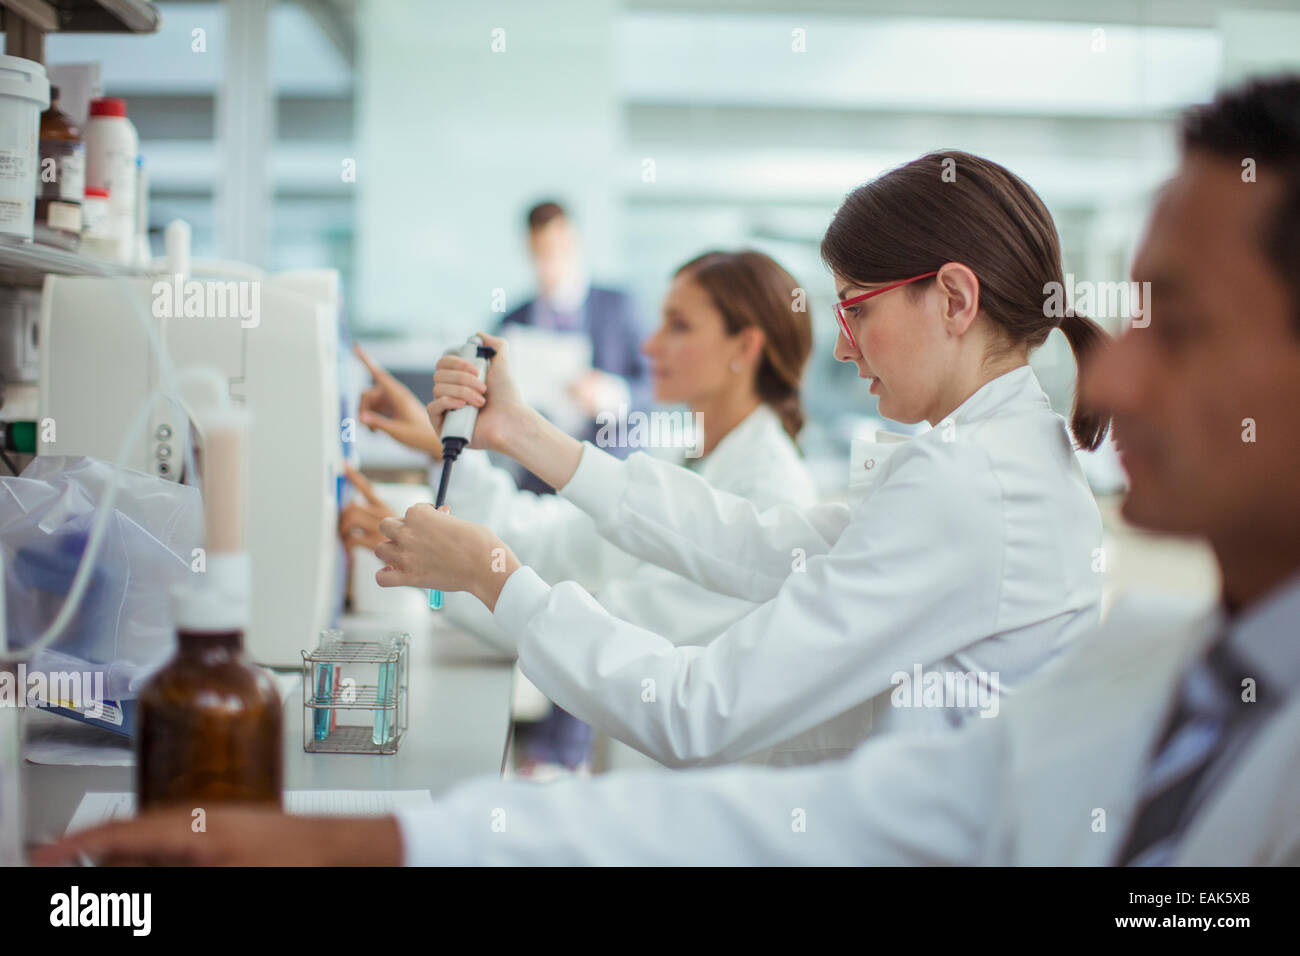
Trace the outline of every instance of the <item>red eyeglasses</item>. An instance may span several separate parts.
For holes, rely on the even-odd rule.
[[[845,306],[850,306],[908,284],[937,275],[937,269],[926,273],[896,282],[858,296],[835,303],[835,310],[841,330],[847,339],[856,350],[858,347],[856,341],[849,327],[843,310]]]

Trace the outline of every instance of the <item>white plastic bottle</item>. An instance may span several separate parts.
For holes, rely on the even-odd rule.
[[[33,61],[6,55],[0,57],[0,235],[15,241],[31,240],[33,236],[36,194],[39,186],[39,139],[40,115],[49,105],[49,86],[43,65]]]
[[[110,240],[114,251],[111,258],[118,262],[129,263],[133,261],[136,249],[135,217],[137,212],[136,191],[138,136],[134,126],[127,117],[125,101],[117,98],[92,99],[84,136],[86,147],[86,187],[107,189],[109,193],[109,215],[102,232]]]

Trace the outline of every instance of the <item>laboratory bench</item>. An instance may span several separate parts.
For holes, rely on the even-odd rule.
[[[302,682],[299,678],[284,698],[284,790],[430,790],[435,796],[467,777],[500,776],[509,741],[513,663],[470,635],[445,623],[433,613],[417,618],[397,619],[348,616],[340,624],[349,639],[377,639],[399,629],[410,632],[409,727],[396,755],[310,753],[304,752]],[[29,845],[61,836],[86,792],[132,792],[135,786],[134,766],[78,766],[35,764],[24,759],[21,770],[25,809],[24,836]],[[35,719],[66,720],[43,712]],[[107,731],[88,729],[91,733],[113,738]]]

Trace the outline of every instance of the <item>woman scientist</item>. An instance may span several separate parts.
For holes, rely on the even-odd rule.
[[[661,403],[687,406],[686,428],[674,430],[694,443],[684,461],[715,488],[745,498],[761,511],[778,504],[803,509],[816,503],[816,490],[794,443],[803,421],[799,384],[811,348],[812,330],[799,283],[774,260],[757,251],[707,252],[678,268],[662,305],[662,325],[642,346],[652,365],[654,396]],[[510,473],[489,463],[484,451],[462,452],[447,503],[455,514],[490,527],[546,582],[574,581],[593,594],[609,613],[680,644],[697,644],[716,636],[755,607],[753,601],[712,592],[672,572],[634,557],[601,538],[592,519],[563,498],[518,490]],[[409,390],[358,350],[376,382],[362,400],[362,421],[439,458],[441,442],[424,405]],[[352,472],[351,479],[367,500],[351,502],[339,517],[343,540],[373,547],[384,540],[377,527],[392,512],[361,476]],[[445,612],[455,621],[513,653],[514,644],[477,600],[468,595],[448,595]],[[566,737],[549,753],[543,745],[528,752],[539,761],[560,762],[574,742]],[[702,434],[691,434],[695,422],[702,423]]]
[[[1099,622],[1101,520],[1064,428],[1027,364],[1027,355],[1059,324],[1080,362],[1105,334],[1087,318],[1051,314],[1048,292],[1063,282],[1058,239],[1050,214],[1027,184],[996,163],[964,153],[940,151],[902,166],[851,192],[833,219],[820,248],[839,290],[837,359],[855,364],[888,419],[934,426],[913,439],[855,444],[850,503],[766,510],[715,489],[701,476],[634,453],[624,462],[562,433],[520,402],[504,352],[492,364],[485,389],[452,357],[438,363],[431,419],[467,401],[480,406],[474,442],[515,458],[592,516],[602,534],[626,550],[714,589],[764,604],[702,647],[682,647],[605,611],[576,583],[547,584],[506,549],[495,570],[490,555],[503,544],[490,530],[422,505],[381,524],[379,583],[473,592],[517,642],[521,670],[543,691],[583,720],[671,765],[729,762],[775,747],[773,762],[800,762],[853,746],[827,737],[855,721],[859,738],[872,729],[944,730],[979,715],[996,716],[998,693],[1012,693],[1069,642]],[[1109,420],[1076,407],[1068,427],[1078,445],[1092,449],[1103,439]]]

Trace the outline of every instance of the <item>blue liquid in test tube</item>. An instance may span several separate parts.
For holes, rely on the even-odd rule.
[[[328,663],[317,663],[315,667],[315,695],[317,703],[328,701],[332,693],[332,675],[333,665]],[[329,735],[332,710],[324,708],[319,708],[314,711],[314,731],[316,740],[325,740]]]
[[[387,697],[395,692],[396,663],[380,663],[378,667],[377,702],[380,708],[375,712],[372,737],[372,741],[377,747],[387,743],[392,733],[392,723],[389,710],[386,706]]]

